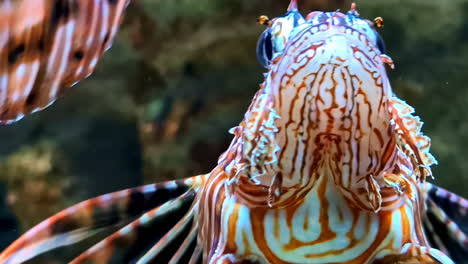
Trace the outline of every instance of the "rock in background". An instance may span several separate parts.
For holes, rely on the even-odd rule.
[[[141,0],[130,5],[118,39],[111,50],[106,53],[95,74],[74,87],[70,93],[46,110],[28,117],[13,125],[0,127],[0,180],[8,186],[5,196],[23,230],[35,224],[53,212],[84,199],[104,193],[142,184],[184,177],[207,172],[216,165],[217,158],[226,148],[232,136],[226,131],[239,123],[262,78],[263,69],[258,65],[255,55],[256,40],[264,27],[254,24],[257,17],[264,14],[273,17],[283,14],[289,1],[268,0]],[[357,0],[359,13],[365,18],[384,17],[386,26],[380,31],[387,43],[388,53],[395,61],[396,69],[389,73],[396,93],[414,107],[425,123],[423,131],[433,139],[432,151],[441,164],[433,169],[437,183],[468,197],[468,191],[462,186],[468,183],[466,155],[468,147],[468,117],[464,114],[468,99],[468,44],[468,0],[439,1],[435,0]],[[300,6],[304,14],[312,10],[349,10],[349,1],[303,1]]]

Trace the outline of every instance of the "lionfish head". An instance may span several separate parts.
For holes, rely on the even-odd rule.
[[[311,12],[304,18],[298,11],[296,0],[292,0],[285,16],[270,20],[263,15],[257,22],[267,25],[257,44],[257,55],[261,64],[269,69],[261,89],[255,98],[242,124],[244,138],[243,149],[244,160],[249,161],[252,168],[260,164],[265,168],[249,175],[258,184],[270,189],[269,204],[281,203],[303,197],[320,177],[332,179],[348,200],[358,207],[368,210],[378,210],[380,203],[379,189],[384,173],[393,170],[396,150],[394,127],[389,109],[389,99],[393,94],[386,74],[385,63],[392,65],[390,58],[384,54],[384,43],[375,28],[382,26],[382,18],[372,21],[361,19],[354,3],[348,13],[334,12]]]
[[[334,33],[332,29],[342,31],[348,29],[348,31],[343,33],[352,34],[358,32],[365,35],[364,36],[371,46],[378,49],[381,54],[385,54],[385,45],[382,38],[376,30],[376,28],[383,27],[383,20],[380,16],[371,21],[360,18],[360,14],[357,12],[355,3],[351,4],[351,9],[345,14],[338,11],[334,12],[325,12],[315,11],[310,13],[304,18],[298,10],[297,0],[292,0],[287,10],[286,16],[275,18],[270,20],[267,16],[260,16],[257,21],[260,24],[266,25],[267,29],[262,33],[257,43],[257,57],[259,61],[264,67],[269,68],[271,61],[283,55],[286,45],[300,33],[304,33],[308,28],[313,33],[317,33],[325,31]],[[322,25],[327,23],[328,26]],[[392,61],[384,61],[390,63]]]

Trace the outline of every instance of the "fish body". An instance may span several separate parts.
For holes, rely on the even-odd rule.
[[[202,193],[200,204],[200,240],[204,246],[206,263],[243,263],[247,261],[263,263],[393,263],[397,260],[404,264],[417,259],[420,263],[453,263],[444,254],[430,247],[424,234],[421,215],[424,207],[424,194],[421,187],[435,160],[428,152],[429,139],[421,134],[419,119],[411,115],[412,109],[393,95],[385,70],[385,63],[377,44],[379,37],[370,22],[360,18],[354,7],[346,14],[338,12],[327,13],[315,12],[302,20],[293,3],[286,16],[271,21],[268,30],[274,51],[269,63],[265,81],[256,95],[242,123],[233,130],[235,137],[229,149],[220,159],[218,167],[212,172]]]
[[[219,264],[240,263],[336,263],[441,263],[446,264],[455,263],[448,255],[463,262],[468,246],[466,219],[468,201],[425,181],[431,174],[430,166],[436,162],[429,152],[430,139],[422,134],[420,121],[411,107],[394,95],[386,73],[386,64],[393,68],[392,60],[385,53],[383,42],[376,30],[383,20],[370,21],[360,18],[354,3],[349,12],[312,12],[304,18],[298,11],[296,1],[292,0],[285,16],[270,20],[264,16],[259,20],[268,27],[260,37],[257,48],[258,59],[268,70],[240,125],[229,131],[235,136],[227,151],[220,156],[218,164],[210,173],[181,180],[144,186],[97,197],[64,210],[30,230],[0,254],[0,263],[17,263],[40,258],[50,252],[63,247],[72,249],[91,238],[100,241],[67,256],[70,263],[195,263]],[[112,230],[110,235],[98,236],[101,230]]]

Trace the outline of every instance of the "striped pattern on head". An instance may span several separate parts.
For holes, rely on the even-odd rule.
[[[271,58],[266,78],[240,126],[233,131],[236,136],[230,151],[237,153],[225,168],[232,169],[231,184],[242,198],[253,204],[267,203],[271,206],[282,206],[301,199],[324,169],[330,169],[333,178],[349,202],[362,209],[378,212],[381,206],[380,188],[385,185],[385,174],[399,173],[395,163],[397,152],[395,126],[390,108],[390,100],[393,96],[384,65],[391,59],[383,53],[381,40],[372,22],[360,18],[355,8],[345,14],[338,12],[312,12],[304,20],[293,1],[285,17],[276,18],[268,22],[268,27],[259,42],[259,55],[268,54],[266,44],[271,46]],[[244,181],[248,184],[234,184]]]

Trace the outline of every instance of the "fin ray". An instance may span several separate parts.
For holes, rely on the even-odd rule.
[[[85,201],[66,209],[47,219],[27,232],[0,254],[0,263],[17,263],[36,258],[45,252],[50,252],[59,248],[67,248],[67,246],[76,244],[92,237],[97,233],[103,230],[111,230],[116,229],[134,220],[149,211],[162,205],[168,201],[178,198],[188,191],[192,190],[193,185],[197,183],[190,177],[189,179],[142,186],[99,196]]]
[[[426,216],[424,219],[424,226],[426,230],[426,235],[432,245],[448,255],[457,263],[468,263],[463,261],[468,260],[468,201],[459,196],[433,184],[426,182]]]
[[[140,217],[132,222],[93,246],[74,259],[71,263],[75,264],[82,263],[114,263],[115,256],[118,254],[119,261],[132,262],[140,258],[145,250],[147,244],[154,240],[161,242],[169,233],[173,234],[174,229],[177,229],[177,224],[168,230],[157,230],[165,233],[160,235],[151,230],[151,226],[159,228],[164,221],[170,222],[174,219],[180,218],[180,214],[185,214],[180,222],[187,219],[186,223],[193,218],[193,209],[190,209],[195,197],[195,193],[192,189],[175,199],[171,200],[156,208],[144,214]],[[136,250],[137,247],[142,250]]]

